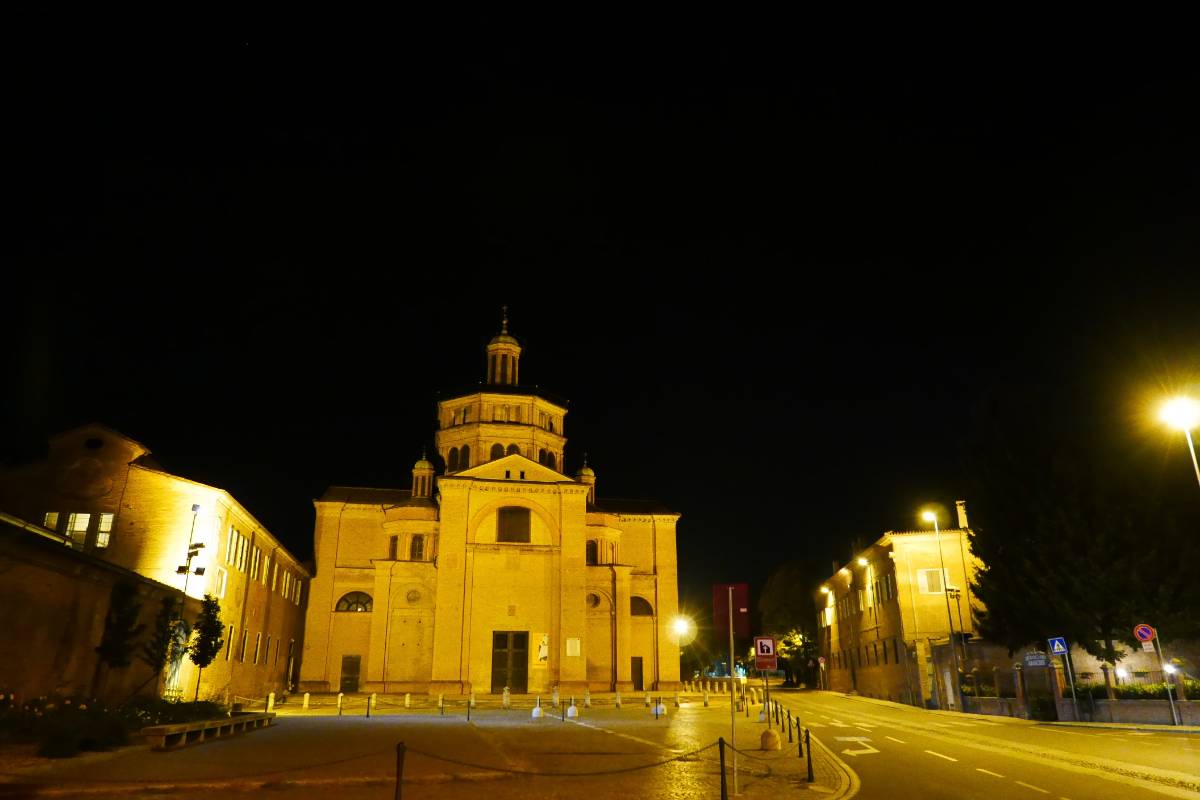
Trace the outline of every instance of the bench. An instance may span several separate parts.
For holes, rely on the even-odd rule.
[[[254,713],[238,713],[228,718],[144,727],[140,733],[153,749],[169,749],[271,726],[276,713],[256,712]]]

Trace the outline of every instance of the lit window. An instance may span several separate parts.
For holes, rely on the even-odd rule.
[[[422,535],[413,535],[410,546],[410,560],[415,561],[420,561],[424,560],[424,549],[425,537]]]
[[[253,663],[256,664],[258,663],[260,654],[262,638],[262,634],[260,631],[256,636],[256,641],[253,659]]]
[[[335,611],[340,612],[368,612],[372,611],[372,598],[367,594],[363,592],[350,592],[342,597],[336,605]]]
[[[114,513],[102,513],[100,515],[97,532],[96,545],[97,548],[106,548],[109,546],[114,519]]]
[[[248,634],[248,630],[244,630],[241,642],[240,657],[240,661],[244,663],[246,655]]]
[[[598,542],[595,540],[588,540],[586,543],[585,558],[585,563],[588,565],[596,565],[599,563],[598,558]]]
[[[218,567],[216,570],[214,584],[214,594],[219,598],[224,598],[226,589],[228,573],[224,568]]]
[[[945,584],[942,571],[938,569],[925,569],[917,571],[919,589],[922,594],[939,594],[943,593]]]
[[[57,531],[59,518],[59,512],[47,512],[44,516],[44,527],[53,531]]]
[[[71,513],[68,517],[67,527],[66,532],[72,541],[72,545],[76,547],[82,548],[86,540],[86,536],[91,514],[87,513]]]
[[[653,610],[651,604],[644,598],[637,596],[632,596],[630,601],[631,605],[631,616],[653,616]]]
[[[388,559],[391,560],[397,560],[398,548],[398,536],[392,535],[389,540]]]
[[[236,626],[230,624],[227,641],[226,639],[227,649],[225,655],[225,660],[229,661],[232,650]]]
[[[520,543],[527,543],[531,542],[530,525],[530,510],[526,508],[507,507],[499,509],[497,528],[497,542]]]

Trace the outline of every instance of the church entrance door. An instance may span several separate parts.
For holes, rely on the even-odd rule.
[[[361,656],[357,655],[343,655],[342,662],[340,685],[340,691],[344,693],[356,693],[359,689],[359,685]]]
[[[512,694],[526,694],[528,689],[528,631],[493,631],[491,694],[501,694],[506,686]]]
[[[631,672],[631,679],[633,683],[633,687],[635,691],[644,691],[643,674],[643,661],[642,657],[632,657]]]

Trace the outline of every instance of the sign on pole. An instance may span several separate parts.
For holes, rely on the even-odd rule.
[[[713,584],[713,593],[714,630],[723,630],[728,626],[731,603],[729,591],[732,587],[732,610],[734,632],[737,637],[745,639],[751,635],[749,615],[749,585],[745,583]]]
[[[1048,639],[1051,655],[1067,655],[1068,649],[1065,638],[1066,637],[1053,637],[1053,638]]]
[[[757,670],[777,670],[777,658],[775,640],[771,637],[757,637],[754,639],[755,661],[755,666]]]
[[[1152,642],[1156,637],[1156,630],[1150,625],[1143,623],[1134,627],[1133,632],[1136,639],[1141,642],[1145,643]]]
[[[1049,663],[1047,655],[1040,652],[1027,652],[1023,658],[1024,664],[1026,668],[1039,667],[1047,667]]]

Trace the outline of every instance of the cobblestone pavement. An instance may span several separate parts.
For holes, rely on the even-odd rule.
[[[683,798],[720,797],[719,737],[730,738],[729,700],[712,699],[710,708],[685,696],[679,709],[666,697],[667,714],[657,720],[642,698],[619,709],[598,697],[595,708],[579,708],[580,718],[571,721],[547,702],[541,719],[532,719],[529,700],[517,697],[512,711],[482,702],[466,720],[466,703],[404,711],[402,698],[384,698],[368,720],[363,703],[351,717],[352,702],[345,704],[341,718],[327,708],[282,707],[275,727],[165,753],[139,747],[47,765],[4,777],[0,795],[120,794],[128,797],[209,796],[270,788],[316,797],[379,798],[395,796],[396,742],[406,742],[403,797],[448,800],[488,795],[489,800],[536,797],[596,797]],[[748,798],[777,797],[780,793],[837,797],[849,786],[846,771],[820,746],[814,748],[814,784],[806,783],[806,766],[783,726],[781,751],[759,751],[759,737],[766,728],[753,705],[751,715],[735,714],[739,795]],[[727,750],[727,780],[732,797],[733,749]]]

